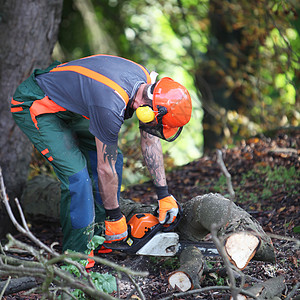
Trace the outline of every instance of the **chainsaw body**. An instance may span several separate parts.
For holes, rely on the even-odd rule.
[[[206,256],[218,256],[218,252],[213,243],[205,242],[196,242],[196,243],[189,241],[179,240],[179,235],[173,231],[179,223],[182,217],[182,209],[179,204],[179,212],[174,222],[168,225],[160,224],[157,217],[155,215],[148,213],[139,213],[132,216],[128,223],[128,237],[123,241],[111,243],[104,243],[103,246],[114,251],[120,251],[129,254],[136,255],[159,256],[165,257],[178,255],[184,248],[191,246],[195,246]]]
[[[169,225],[160,224],[157,217],[149,213],[137,213],[128,221],[128,237],[124,241],[113,243],[104,243],[104,247],[112,250],[124,252],[128,254],[133,254],[155,256],[174,256],[178,252],[179,244],[179,235],[172,231],[178,224],[181,217],[180,213],[174,222]]]

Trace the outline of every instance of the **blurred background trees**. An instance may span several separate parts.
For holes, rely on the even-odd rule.
[[[65,61],[96,53],[116,54],[134,60],[159,73],[160,77],[169,76],[187,86],[193,98],[193,114],[191,122],[185,127],[182,136],[172,144],[163,143],[166,156],[167,167],[186,163],[198,157],[208,150],[232,144],[241,139],[262,133],[272,132],[280,127],[299,126],[300,115],[299,105],[300,66],[299,62],[300,42],[299,36],[300,22],[298,17],[300,6],[299,1],[264,0],[253,1],[243,0],[151,0],[145,1],[129,0],[125,1],[111,0],[65,0],[58,41],[55,53],[56,58]],[[125,182],[137,181],[136,169],[141,169],[139,150],[135,146],[137,134],[137,121],[125,123],[121,135],[120,146],[125,153],[128,170],[125,174]]]
[[[185,127],[179,139],[172,143],[163,143],[167,169],[177,165],[184,164],[199,157],[208,150],[234,144],[241,139],[256,135],[269,133],[281,127],[299,126],[300,116],[299,102],[300,68],[299,60],[300,46],[300,22],[298,17],[300,4],[298,0],[259,0],[255,1],[241,0],[151,0],[144,1],[131,0],[64,0],[58,38],[52,57],[64,62],[85,56],[101,53],[123,56],[143,64],[149,71],[154,70],[158,72],[160,77],[169,76],[185,85],[190,91],[193,101],[193,113],[191,122]],[[126,121],[120,134],[120,145],[125,155],[124,184],[133,183],[145,178],[139,148],[135,146],[138,135],[138,122],[134,116],[134,122]],[[1,0],[0,8],[15,1]],[[12,33],[8,37],[13,40],[18,36]],[[55,1],[48,1],[50,11]],[[30,35],[30,25],[24,27]],[[28,56],[23,56],[24,61],[28,61]],[[14,73],[19,70],[15,66]],[[42,30],[41,35],[46,35]]]

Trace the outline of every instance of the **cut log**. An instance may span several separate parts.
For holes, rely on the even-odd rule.
[[[285,281],[283,276],[278,276],[280,277],[275,277],[268,280],[262,283],[257,284],[245,290],[248,292],[252,294],[262,300],[274,300],[276,296],[280,296],[280,295],[285,288]],[[239,294],[237,298],[241,300],[254,299],[249,296],[247,296]]]
[[[184,292],[194,288],[200,288],[200,284],[199,281],[202,275],[203,271],[203,256],[200,250],[193,246],[189,246],[182,251],[180,255],[180,267],[177,271],[172,272],[168,279],[170,286],[174,289]]]
[[[246,267],[255,254],[258,247],[260,243],[260,239],[249,232],[238,232],[240,233],[235,233],[229,236],[226,240],[225,245],[225,249],[230,261],[238,268],[242,270]]]
[[[223,240],[223,244],[225,245],[226,239],[234,233],[243,232],[252,232],[254,236],[258,237],[260,241],[259,245],[254,256],[254,259],[270,262],[275,262],[275,251],[271,239],[264,231],[258,222],[244,210],[226,198],[219,194],[214,194],[210,193],[202,196],[197,196],[183,204],[183,218],[178,227],[178,230],[182,239],[184,238],[193,241],[200,241],[209,231],[213,223],[222,224],[222,223],[227,225],[221,227],[218,233],[219,238]],[[228,216],[228,209],[230,206],[230,213]]]

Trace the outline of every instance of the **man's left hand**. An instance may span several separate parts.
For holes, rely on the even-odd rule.
[[[178,206],[175,198],[171,195],[169,196],[168,196],[159,200],[158,199],[159,209],[159,222],[162,224],[169,224],[173,222],[175,220],[178,213]]]

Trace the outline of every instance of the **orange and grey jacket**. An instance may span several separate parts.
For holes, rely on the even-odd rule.
[[[120,57],[105,55],[96,55],[65,63],[57,66],[46,73],[35,76],[36,81],[47,97],[63,108],[86,117],[90,120],[90,132],[104,143],[109,144],[113,144],[117,142],[119,130],[125,119],[131,117],[131,115],[126,108],[129,101],[133,98],[141,84],[146,83],[150,83],[150,76],[148,71],[142,66],[129,60]]]

